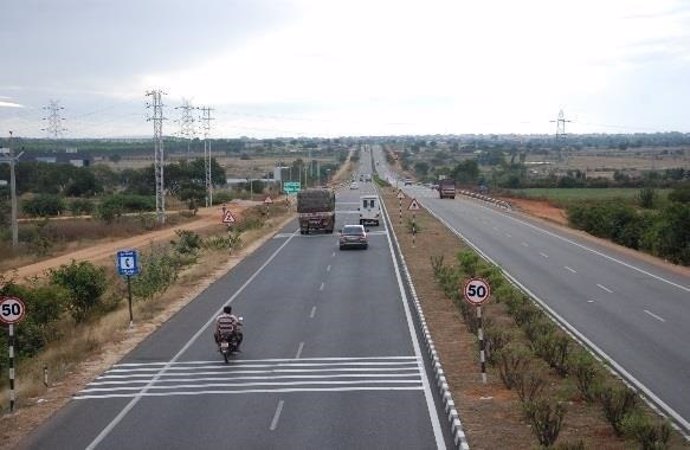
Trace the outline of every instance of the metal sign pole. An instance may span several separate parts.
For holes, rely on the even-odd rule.
[[[415,214],[413,210],[412,217],[412,245],[414,249],[415,247],[415,241],[416,231]]]
[[[482,380],[483,384],[487,384],[487,379],[485,361],[485,345],[483,333],[483,329],[482,310],[481,306],[477,306],[478,331],[478,335],[480,347],[480,359]]]
[[[130,324],[129,326],[132,327],[133,325],[133,319],[132,302],[131,281],[131,276],[127,274],[127,278],[128,300],[128,306],[129,310]]]
[[[9,323],[9,372],[10,394],[10,412],[12,413],[14,409],[15,399],[14,382],[15,378],[14,359],[14,325]]]
[[[399,224],[402,225],[402,199],[399,198]]]

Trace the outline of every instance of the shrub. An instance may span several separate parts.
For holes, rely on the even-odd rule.
[[[516,374],[515,385],[514,385],[520,399],[524,403],[528,403],[533,401],[543,390],[546,384],[546,380],[533,370],[527,370]]]
[[[555,334],[545,338],[546,342],[541,355],[544,359],[556,372],[560,377],[565,377],[568,373],[568,360],[570,344],[570,339],[566,336],[562,334]]]
[[[92,310],[99,305],[103,293],[105,292],[107,285],[104,268],[98,267],[87,261],[82,261],[78,263],[73,260],[70,265],[62,265],[57,269],[48,270],[52,284],[65,288],[68,292],[67,307],[75,321],[79,323],[84,321]]]
[[[175,232],[180,239],[177,241],[170,241],[176,252],[183,254],[194,254],[201,248],[202,242],[200,235],[194,232],[187,230],[176,230]]]
[[[622,421],[622,428],[625,435],[635,439],[641,446],[641,450],[663,450],[667,448],[667,444],[670,437],[671,429],[670,425],[666,422],[654,423],[647,416],[640,412],[634,412],[626,415]]]
[[[152,248],[148,254],[142,255],[141,262],[141,273],[136,277],[131,280],[132,294],[145,300],[152,299],[157,293],[165,291],[177,278],[179,270],[183,263],[181,259],[177,258],[168,251],[159,247],[157,248]]]
[[[635,409],[638,403],[638,398],[635,392],[624,386],[608,386],[600,391],[599,398],[603,408],[605,416],[613,428],[617,436],[623,436],[623,421],[624,417]]]
[[[532,429],[541,445],[548,448],[554,444],[560,431],[566,410],[564,406],[560,403],[550,403],[546,400],[541,399],[529,402],[524,405],[524,411],[527,418],[532,425]]]
[[[496,359],[498,363],[499,375],[507,389],[511,389],[516,386],[517,379],[523,375],[528,369],[531,363],[531,355],[528,349],[521,345],[510,343],[497,352]]]
[[[84,214],[91,214],[94,209],[94,203],[87,199],[82,199],[78,198],[73,200],[69,202],[69,209],[72,215],[76,216]]]
[[[423,229],[420,224],[419,221],[413,221],[412,219],[408,218],[406,222],[406,228],[407,232],[411,234],[415,234],[419,233],[423,231]]]
[[[206,238],[202,243],[203,248],[218,250],[232,250],[240,245],[241,245],[241,239],[239,233],[235,232],[229,232],[228,234],[220,236],[216,235]]]
[[[56,216],[61,214],[67,209],[65,201],[63,198],[57,195],[47,194],[40,194],[22,201],[22,210],[28,215],[35,217],[39,217]]]
[[[487,324],[484,328],[485,349],[486,359],[489,364],[495,365],[497,361],[497,357],[496,353],[498,352],[511,342],[513,335],[507,330],[491,324]]]
[[[588,353],[584,351],[579,351],[571,355],[569,362],[569,372],[573,374],[575,378],[577,386],[583,398],[590,403],[595,400],[601,387],[601,373],[597,366],[593,357]]]
[[[457,258],[461,268],[464,274],[469,277],[474,277],[477,273],[478,268],[480,263],[479,256],[475,253],[471,251],[463,251],[457,254]]]

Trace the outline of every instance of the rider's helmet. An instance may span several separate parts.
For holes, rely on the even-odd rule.
[[[231,314],[232,312],[232,307],[229,305],[227,305],[223,307],[223,312],[226,314]]]

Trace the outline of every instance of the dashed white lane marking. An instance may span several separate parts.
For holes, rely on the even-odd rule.
[[[602,285],[597,283],[596,286],[605,291],[609,293],[613,293],[613,291],[605,286]]]
[[[325,284],[326,283],[322,282],[319,288],[319,291],[323,291],[325,286]]]
[[[334,257],[335,257],[336,253],[334,251],[331,256]]]
[[[663,318],[655,314],[650,311],[645,309],[644,312],[654,318],[662,322],[666,322],[667,321]]]
[[[542,252],[539,252],[540,255],[544,258],[548,259],[549,257],[550,256]]]
[[[310,318],[314,319],[313,318],[315,317],[316,309],[318,307],[314,306],[313,307],[310,313]]]
[[[591,299],[586,302],[590,303],[594,303],[595,301],[596,300],[591,300]]]
[[[572,273],[577,273],[576,270],[573,269],[567,266],[564,266],[564,268]]]
[[[277,427],[278,422],[284,405],[284,401],[280,400],[269,428],[270,431],[274,431]]]
[[[327,267],[326,271],[329,272],[331,271],[331,267],[333,267],[329,264]]]
[[[295,359],[299,359],[301,355],[304,348],[305,343],[304,342],[300,342],[297,353],[295,357]]]

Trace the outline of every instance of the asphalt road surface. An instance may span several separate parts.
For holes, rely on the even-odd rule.
[[[395,185],[396,183],[469,243],[500,267],[544,305],[582,340],[611,363],[622,374],[688,433],[690,433],[690,306],[690,278],[649,262],[637,255],[603,246],[557,227],[460,195],[454,200],[438,198],[438,192],[423,186],[403,186],[386,166],[381,151],[377,148],[375,155],[378,170]]]
[[[407,301],[394,260],[391,242],[385,223],[370,230],[368,250],[338,250],[337,234],[300,235],[295,221],[214,284],[122,360],[80,391],[75,398],[22,444],[33,449],[83,448],[116,449],[240,448],[245,449],[363,448],[420,449],[445,448],[449,443],[447,425],[439,416]],[[227,302],[245,319],[243,352],[226,365],[213,343],[211,323]],[[374,191],[368,182],[359,190],[338,193],[336,229],[347,223],[358,223],[357,207],[360,193]]]

